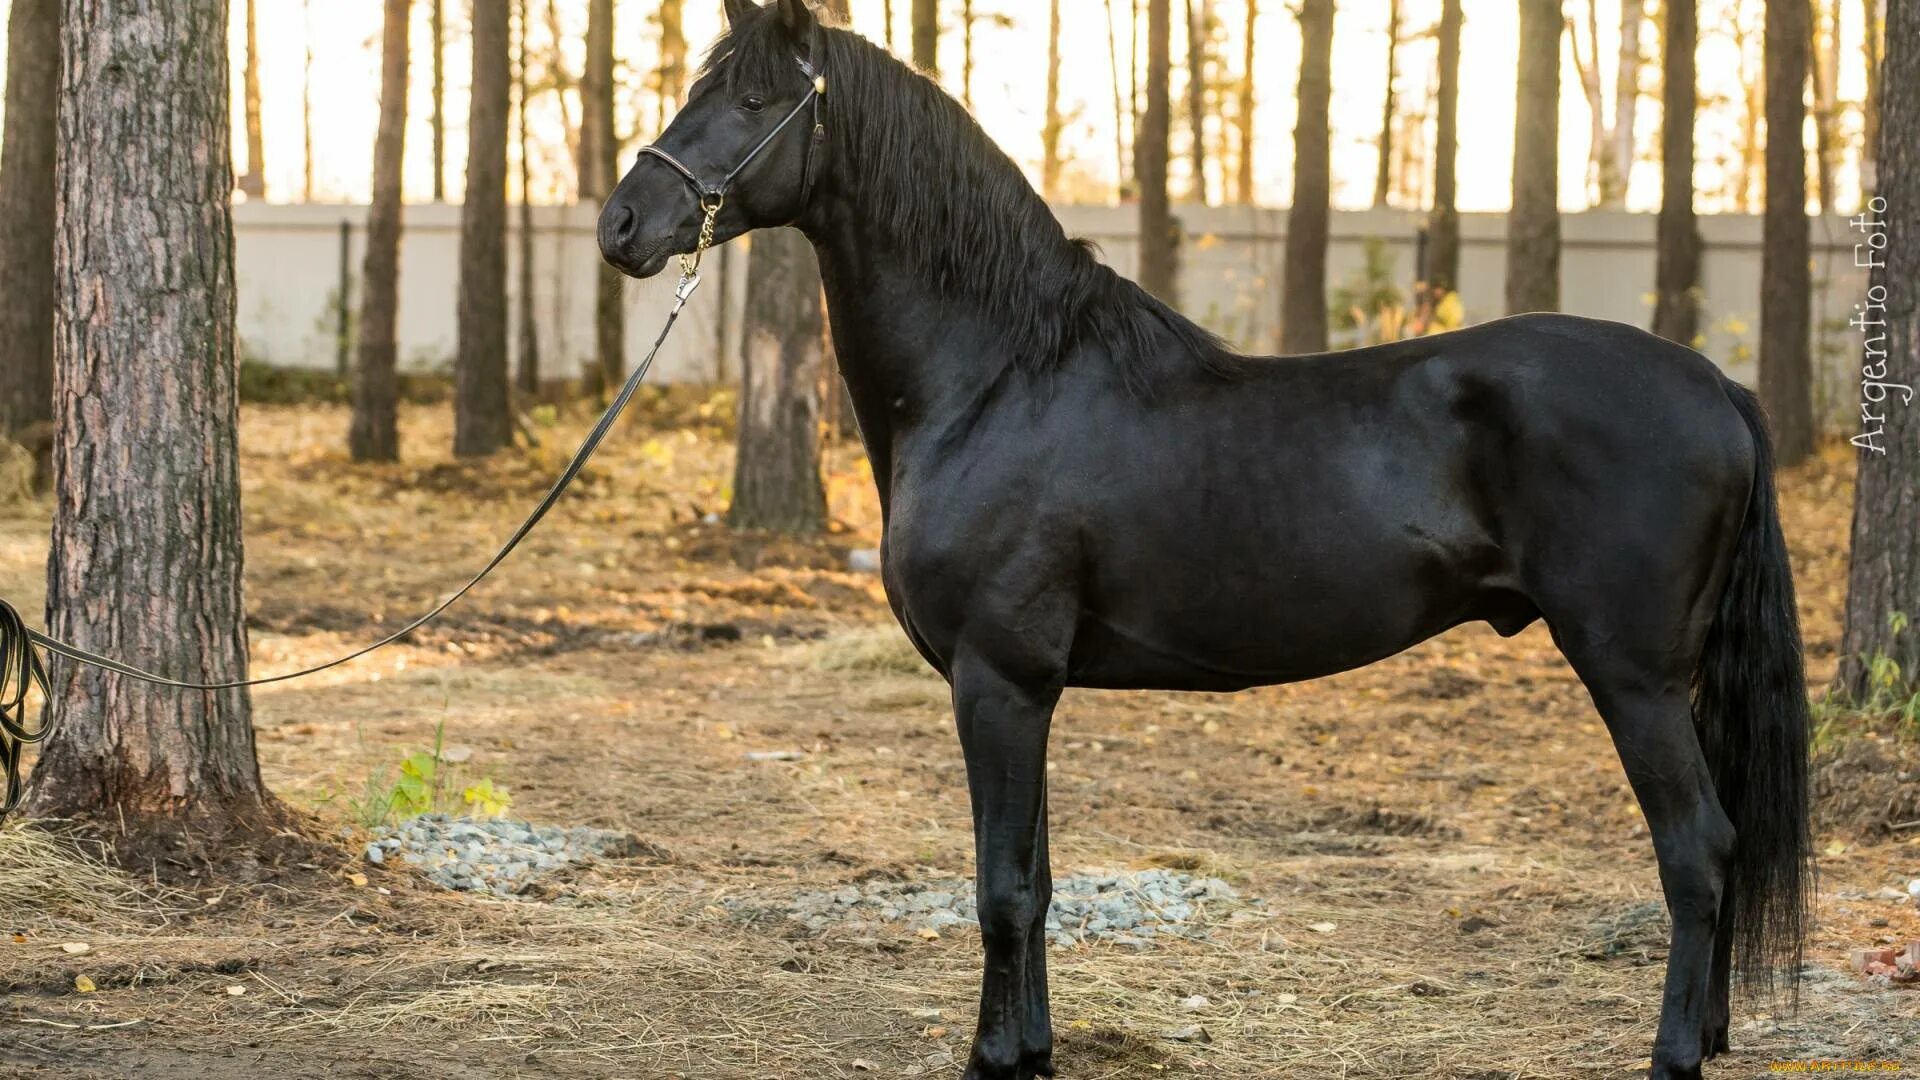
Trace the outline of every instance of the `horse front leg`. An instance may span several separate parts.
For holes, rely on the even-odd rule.
[[[1025,1080],[1054,1074],[1045,985],[1044,923],[1051,890],[1045,834],[1046,744],[1052,713],[1059,696],[1058,684],[1010,677],[982,660],[962,658],[952,667],[956,719],[966,761],[975,832],[977,909],[986,958],[976,1037],[965,1080]]]

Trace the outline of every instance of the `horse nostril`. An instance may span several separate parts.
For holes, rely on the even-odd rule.
[[[623,204],[610,204],[604,210],[600,224],[600,239],[603,250],[611,252],[624,248],[630,244],[637,226],[637,215],[631,207]]]

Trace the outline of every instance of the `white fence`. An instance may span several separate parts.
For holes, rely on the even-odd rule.
[[[242,205],[236,208],[240,336],[249,357],[279,366],[331,368],[338,362],[339,290],[344,276],[355,311],[363,253],[365,207]],[[1178,207],[1185,233],[1180,284],[1183,306],[1194,317],[1246,349],[1271,352],[1277,340],[1280,272],[1287,215],[1283,210]],[[1643,325],[1650,321],[1655,264],[1655,221],[1650,215],[1592,212],[1563,217],[1563,310]],[[590,207],[541,207],[534,210],[535,308],[544,371],[550,378],[575,374],[592,351],[595,276],[598,259]],[[448,365],[454,352],[459,208],[433,205],[407,207],[401,266],[399,336],[402,365],[419,370]],[[1705,351],[1737,377],[1751,381],[1758,324],[1761,225],[1755,216],[1702,217]],[[1866,290],[1865,275],[1854,267],[1854,233],[1840,217],[1812,221],[1816,360],[1823,413],[1839,412],[1847,392],[1860,339],[1845,325]],[[737,374],[737,328],[745,290],[744,244],[710,254],[708,280],[658,364],[661,381],[715,381]],[[1364,272],[1368,240],[1383,242],[1401,288],[1412,281],[1422,215],[1395,211],[1335,212],[1331,225],[1329,284],[1332,289]],[[1462,216],[1462,297],[1470,322],[1499,316],[1504,302],[1505,215],[1469,215]],[[1095,240],[1116,268],[1131,274],[1137,255],[1136,215],[1130,207],[1065,207],[1059,211],[1069,231]],[[629,361],[637,360],[670,300],[673,274],[626,286]],[[519,314],[517,267],[509,274],[514,319]],[[517,237],[508,245],[517,262]]]

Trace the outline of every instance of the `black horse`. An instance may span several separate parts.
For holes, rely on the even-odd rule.
[[[920,652],[950,682],[972,799],[985,975],[969,1079],[1052,1075],[1044,926],[1050,891],[1045,755],[1051,712],[1065,686],[1222,691],[1320,677],[1372,663],[1465,622],[1484,621],[1508,636],[1543,618],[1605,720],[1649,825],[1674,931],[1651,1075],[1688,1078],[1727,1043],[1730,973],[1767,992],[1777,963],[1797,969],[1808,882],[1807,707],[1790,568],[1776,513],[1768,438],[1756,400],[1697,353],[1623,325],[1548,314],[1513,318],[1441,336],[1328,355],[1257,359],[1238,356],[1072,242],[1013,164],[937,85],[851,32],[820,25],[802,0],[725,0],[729,25],[680,115],[607,201],[598,236],[607,261],[642,279],[696,246],[704,207],[718,205],[717,239],[791,223],[816,247],[838,354],[885,510],[884,581],[894,613]]]

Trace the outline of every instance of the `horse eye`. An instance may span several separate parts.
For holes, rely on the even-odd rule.
[[[765,104],[764,99],[757,95],[748,95],[742,101],[742,107],[752,112],[759,112],[763,110]]]

